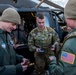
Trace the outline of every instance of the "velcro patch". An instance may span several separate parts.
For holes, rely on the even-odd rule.
[[[63,51],[62,50],[61,59],[61,60],[70,64],[74,64],[75,56],[76,55]]]

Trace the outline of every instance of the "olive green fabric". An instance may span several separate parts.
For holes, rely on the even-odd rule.
[[[28,43],[29,49],[30,51],[34,51],[35,53],[34,58],[35,56],[35,64],[36,62],[35,68],[37,71],[37,75],[44,75],[45,73],[45,64],[48,64],[50,62],[48,58],[50,56],[55,54],[53,53],[55,52],[51,51],[51,45],[52,45],[57,42],[59,42],[59,39],[57,34],[52,28],[48,27],[46,27],[42,30],[41,30],[37,27],[31,31],[28,37]],[[41,48],[41,49],[45,51],[42,53],[35,52],[36,48]]]
[[[75,19],[76,17],[76,0],[69,0],[64,9],[64,14],[65,18],[71,18]]]
[[[70,37],[66,40],[65,41],[62,47],[59,51],[59,56],[58,54],[59,59],[58,57],[58,63],[55,62],[57,61],[51,61],[49,67],[49,71],[50,75],[76,75],[76,29],[75,29],[71,31],[70,34],[69,33],[65,39],[68,37]],[[71,54],[75,56],[74,62],[70,63],[69,62],[71,61],[68,61],[68,62],[61,59],[62,55],[62,52],[70,53],[68,54],[67,55]],[[70,59],[70,60],[74,57],[70,56],[72,57],[68,56],[70,58],[67,58],[67,56],[65,54],[65,58],[67,59],[71,58]]]
[[[17,75],[22,74],[22,67],[20,63],[21,62],[23,57],[19,55],[16,54],[13,48],[13,45],[11,44],[13,44],[10,36],[8,36],[10,35],[6,33],[8,32],[4,32],[4,31],[0,29],[0,75]]]
[[[11,23],[21,24],[21,19],[19,13],[13,8],[8,8],[4,10],[1,17],[0,16],[0,21],[13,22]]]

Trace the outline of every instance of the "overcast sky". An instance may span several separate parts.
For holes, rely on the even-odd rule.
[[[48,0],[51,1],[62,6],[63,7],[65,7],[66,3],[69,1],[67,0]]]
[[[51,1],[63,7],[65,7],[65,6],[68,1],[69,0],[48,0]],[[38,3],[41,1],[35,0],[31,0]],[[44,5],[48,6],[46,4],[42,3],[41,5],[43,6]]]

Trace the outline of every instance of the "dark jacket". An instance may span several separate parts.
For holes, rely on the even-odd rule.
[[[58,54],[59,59],[58,57],[58,63],[55,62],[57,61],[51,61],[49,67],[49,71],[50,75],[76,75],[76,29],[75,29],[73,30],[72,30],[70,34],[67,35],[67,37],[65,38],[65,42],[64,42],[62,47],[59,51],[59,56]],[[66,39],[68,36],[69,37],[70,38]]]
[[[22,74],[22,68],[21,64],[19,64],[22,60],[23,57],[15,53],[15,51],[14,51],[11,38],[8,33],[3,31],[3,30],[0,29],[0,75],[17,75]]]

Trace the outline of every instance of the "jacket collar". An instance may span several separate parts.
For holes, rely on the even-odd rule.
[[[69,33],[76,32],[76,28],[75,28]]]
[[[0,34],[4,33],[4,32],[1,28],[0,30]]]
[[[37,29],[39,31],[47,31],[47,28],[45,26],[44,29],[40,29],[38,26]]]

